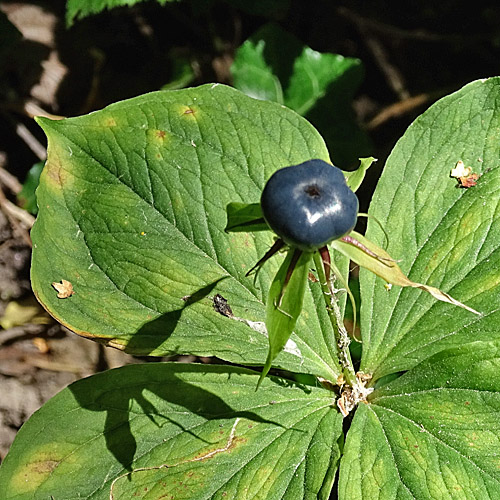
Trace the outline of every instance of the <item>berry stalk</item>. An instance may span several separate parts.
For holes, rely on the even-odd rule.
[[[314,252],[314,263],[318,273],[318,276],[330,321],[334,335],[334,340],[329,347],[331,351],[338,359],[342,368],[345,382],[352,387],[356,382],[355,372],[349,349],[350,339],[347,331],[344,326],[337,296],[337,291],[333,285],[334,276],[331,275],[328,248],[325,252]],[[325,255],[328,254],[328,259]]]

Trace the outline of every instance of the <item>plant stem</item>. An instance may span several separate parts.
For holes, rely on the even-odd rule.
[[[352,387],[357,383],[354,369],[349,349],[350,338],[344,326],[343,321],[335,288],[333,286],[333,279],[327,279],[322,258],[319,252],[314,252],[314,262],[316,267],[328,314],[333,329],[334,337],[334,351],[337,356],[343,371],[345,381]]]

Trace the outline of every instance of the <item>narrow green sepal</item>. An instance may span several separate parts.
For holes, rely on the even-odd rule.
[[[360,163],[359,167],[355,170],[351,172],[344,173],[346,180],[347,184],[352,191],[355,193],[362,183],[366,174],[367,169],[375,162],[378,161],[373,157],[368,157],[366,158],[360,158]]]
[[[294,329],[302,308],[305,290],[307,284],[308,274],[313,253],[302,253],[298,259],[287,284],[286,279],[290,266],[294,259],[296,249],[291,248],[273,280],[269,292],[266,311],[266,326],[268,334],[269,344],[268,355],[257,385],[257,389],[271,368],[272,362],[282,350],[290,337]]]
[[[331,247],[348,257],[358,265],[367,269],[383,279],[390,284],[405,287],[411,287],[423,290],[430,294],[436,299],[462,308],[477,315],[481,315],[478,311],[460,302],[452,297],[448,294],[432,286],[415,282],[409,279],[402,271],[395,260],[385,251],[357,232],[353,231],[350,234],[331,242]]]

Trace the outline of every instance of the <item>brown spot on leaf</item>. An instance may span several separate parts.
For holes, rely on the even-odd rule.
[[[57,297],[61,299],[68,298],[74,294],[76,292],[74,292],[72,283],[64,279],[63,279],[59,282],[53,282],[52,285],[54,289],[58,292]]]
[[[74,176],[69,171],[70,166],[69,161],[63,164],[60,158],[55,154],[50,154],[42,173],[46,184],[44,184],[50,188],[55,188],[58,192],[62,186],[71,186],[74,180]],[[68,151],[69,156],[72,156],[72,150]]]
[[[46,461],[38,462],[31,464],[31,470],[39,474],[47,474],[52,472],[57,466],[59,462],[54,460],[44,460]]]
[[[47,445],[42,449],[37,449],[29,456],[25,456],[14,473],[9,477],[10,488],[20,496],[27,497],[31,497],[48,478],[60,464],[63,456],[67,454],[63,450],[59,449],[60,444],[56,443],[51,443],[52,449],[48,451],[49,446]],[[2,492],[6,485],[2,485]]]
[[[464,162],[460,160],[450,172],[450,176],[457,179],[460,187],[467,188],[472,187],[476,185],[479,178],[479,174],[472,172],[472,167],[465,167]]]
[[[161,139],[165,138],[166,134],[166,132],[162,130],[157,130],[156,133],[156,137],[160,138]]]
[[[315,283],[319,281],[316,277],[311,271],[310,273],[309,271],[308,276],[309,281],[313,282]]]
[[[187,118],[197,120],[199,119],[200,111],[199,107],[194,104],[189,104],[191,105],[182,105],[179,109],[181,116]]]
[[[477,183],[478,178],[479,180],[479,175],[475,173],[473,173],[468,176],[459,178],[460,186],[460,187],[467,188],[475,186]]]

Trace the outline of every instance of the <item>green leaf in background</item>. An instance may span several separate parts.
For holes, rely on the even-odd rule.
[[[308,278],[309,270],[312,258],[312,254],[299,251],[298,249],[290,248],[273,281],[269,291],[266,312],[266,324],[269,340],[269,349],[263,371],[259,380],[259,385],[271,367],[273,361],[282,350],[289,339],[295,327],[298,318],[302,310],[304,295]],[[292,275],[287,276],[292,268]]]
[[[500,191],[500,78],[472,82],[459,91],[439,101],[413,123],[391,153],[374,195],[369,212],[382,223],[391,238],[386,251],[399,262],[402,271],[411,279],[440,289],[481,313],[477,316],[443,303],[414,289],[386,289],[383,282],[371,273],[360,270],[361,298],[361,325],[363,340],[363,354],[361,370],[378,378],[386,374],[407,370],[436,352],[474,340],[498,339],[500,335]],[[481,176],[475,187],[459,188],[449,172],[460,160]],[[384,236],[377,224],[369,219],[366,238],[381,245]]]
[[[41,173],[45,162],[38,162],[32,166],[27,175],[21,191],[18,193],[17,198],[20,205],[23,208],[34,215],[38,214],[38,209],[35,192],[38,186]]]
[[[255,393],[256,374],[244,369],[222,366],[152,363],[127,366],[92,376],[74,383],[54,397],[23,426],[0,470],[3,500],[33,500],[62,499],[117,500],[171,498],[191,500],[213,498],[262,498],[273,500],[309,498],[328,500],[340,454],[339,446],[343,420],[332,404],[332,393],[323,388],[303,387],[276,377],[265,379],[259,391]]]
[[[172,73],[170,81],[166,84],[162,86],[161,90],[175,90],[185,88],[195,80],[196,76],[191,62],[188,58],[174,52],[173,52],[170,57],[172,68]]]
[[[304,45],[293,36],[274,24],[267,24],[238,48],[231,70],[234,80],[234,86],[248,95],[260,99],[273,100],[293,109],[307,118],[319,129],[329,146],[334,164],[340,167],[351,167],[355,165],[359,157],[370,154],[371,146],[368,137],[356,124],[351,106],[352,99],[363,78],[363,72],[360,60],[329,53],[319,53]]]
[[[254,100],[233,89],[220,85],[208,85],[197,88],[153,93],[112,105],[86,116],[55,121],[38,118],[48,137],[48,159],[38,189],[39,216],[32,230],[33,247],[32,286],[41,303],[58,320],[77,333],[137,354],[164,355],[175,353],[214,356],[240,364],[263,365],[269,343],[264,331],[265,303],[271,282],[279,267],[278,259],[269,262],[260,272],[256,281],[244,275],[272,245],[273,233],[225,233],[228,203],[259,201],[263,185],[276,169],[314,158],[329,159],[323,140],[310,124],[293,112],[271,102]],[[337,377],[327,340],[332,333],[316,282],[309,284],[304,301],[309,315],[301,315],[294,334],[275,364],[290,371],[316,374],[331,380]],[[218,293],[227,300],[234,314],[230,317],[214,309],[213,299]],[[52,283],[71,282],[74,294],[60,299]],[[346,272],[347,258],[339,264]]]
[[[68,27],[72,26],[75,20],[80,20],[90,15],[97,14],[107,9],[111,9],[117,7],[127,6],[129,7],[146,0],[67,0],[66,9],[66,23]],[[180,1],[178,0],[156,0],[160,5],[164,5],[168,2]]]
[[[250,39],[243,43],[238,49],[233,63],[231,67],[231,71],[233,75],[233,83],[234,87],[251,97],[263,100],[268,100],[283,104],[284,100],[283,89],[279,78],[275,73],[270,63],[266,60],[265,53],[274,48],[257,34],[254,41]],[[273,54],[272,58],[274,61],[277,55]]]
[[[500,344],[496,342],[472,342],[460,347],[441,351],[392,382],[377,389],[369,398],[369,404],[360,405],[347,436],[340,469],[339,496],[340,500],[386,500],[446,498],[486,500],[500,498],[500,457],[498,452],[500,444]]]

